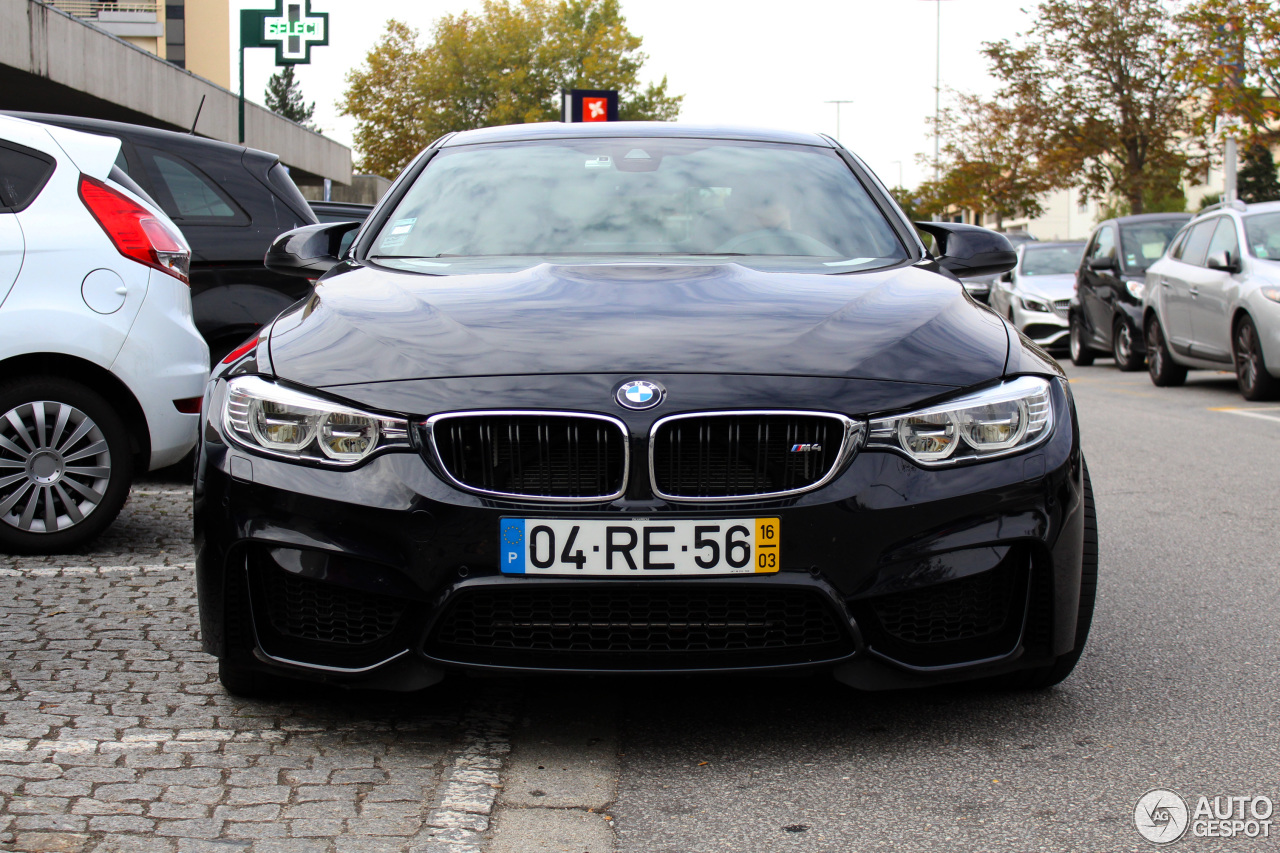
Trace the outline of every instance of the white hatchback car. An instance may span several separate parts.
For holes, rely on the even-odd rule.
[[[76,548],[108,526],[125,503],[134,473],[169,465],[181,459],[195,444],[200,404],[209,365],[207,347],[193,324],[188,279],[190,248],[170,219],[115,164],[121,145],[117,140],[0,116],[0,551],[53,553]]]

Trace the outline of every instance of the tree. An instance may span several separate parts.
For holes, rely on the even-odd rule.
[[[638,74],[647,57],[639,49],[643,40],[628,31],[617,0],[485,0],[480,14],[445,15],[434,24],[430,45],[418,47],[418,34],[395,20],[361,67],[349,72],[341,112],[357,119],[356,142],[363,170],[392,175],[428,143],[444,133],[493,125],[557,120],[560,115],[560,89],[576,88],[617,89],[620,95],[619,118],[634,120],[674,120],[683,97],[667,94],[667,80],[641,87]]]
[[[1135,214],[1145,211],[1147,198],[1169,195],[1194,163],[1195,122],[1190,109],[1195,84],[1180,72],[1177,62],[1187,30],[1181,20],[1170,15],[1162,0],[1043,0],[1025,44],[1017,47],[1006,40],[983,45],[995,76],[1004,83],[996,99],[1008,105],[1028,128],[1023,137],[1033,142],[1032,154],[1050,174],[1076,174],[1087,197],[1101,199],[1116,196]]]
[[[1186,77],[1199,87],[1204,107],[1205,130],[1212,130],[1220,118],[1228,117],[1240,119],[1244,136],[1249,143],[1276,139],[1280,134],[1274,127],[1280,116],[1280,11],[1275,0],[1196,0],[1179,19],[1191,31],[1178,63]]]
[[[1037,155],[1037,123],[1025,121],[1025,109],[1020,113],[1018,107],[962,93],[957,95],[957,105],[942,111],[935,131],[940,134],[939,180],[929,188],[936,207],[972,210],[995,217],[996,228],[1002,228],[1004,217],[1019,216],[1037,217],[1044,211],[1040,199],[1044,193],[1067,184],[1069,176],[1056,169],[1062,164],[1052,160],[1044,162]]]
[[[1247,203],[1280,200],[1280,183],[1277,179],[1276,168],[1270,148],[1261,144],[1253,144],[1245,153],[1237,177],[1237,192],[1239,199]]]
[[[307,105],[302,95],[300,85],[296,80],[294,74],[294,65],[286,65],[269,79],[265,94],[265,106],[274,112],[311,130],[318,130],[312,122],[315,106],[315,101]]]

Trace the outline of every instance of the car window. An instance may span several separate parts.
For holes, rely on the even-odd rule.
[[[247,219],[226,194],[194,166],[175,156],[152,149],[141,148],[148,165],[161,207],[175,221],[192,220],[229,224]]]
[[[1174,259],[1181,259],[1184,251],[1187,235],[1191,228],[1187,226],[1178,232],[1169,250],[1169,256]]]
[[[1250,253],[1259,258],[1270,260],[1280,260],[1280,213],[1265,213],[1246,216],[1244,220],[1247,241]]]
[[[1116,254],[1116,241],[1114,227],[1103,227],[1096,236],[1089,255],[1090,260],[1105,258],[1114,258]]]
[[[1025,276],[1054,275],[1069,274],[1075,271],[1079,264],[1082,251],[1078,244],[1071,246],[1029,247],[1025,248],[1020,273]]]
[[[1218,220],[1218,224],[1207,250],[1206,259],[1217,253],[1226,252],[1230,258],[1236,259],[1240,257],[1238,247],[1238,243],[1234,221],[1229,217],[1223,217]]]
[[[1215,218],[1197,224],[1193,226],[1186,240],[1181,259],[1183,262],[1197,266],[1204,266],[1208,246],[1211,241],[1219,219]]]
[[[6,207],[15,212],[25,209],[39,194],[55,169],[55,160],[46,154],[12,143],[0,142],[0,206]]]
[[[1179,221],[1154,221],[1124,225],[1121,230],[1122,266],[1127,272],[1142,272],[1163,255],[1166,248],[1183,223]]]
[[[752,267],[834,273],[887,265],[907,258],[906,250],[883,214],[843,160],[833,150],[809,146],[700,139],[604,138],[473,145],[442,149],[418,176],[374,239],[371,257],[392,261],[431,259],[431,265],[391,264],[426,271],[527,267],[548,256],[699,258],[705,256],[731,256]]]

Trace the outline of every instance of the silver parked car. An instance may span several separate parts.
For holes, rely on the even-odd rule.
[[[1171,243],[1167,253],[1147,270],[1144,306],[1144,328],[1147,344],[1149,373],[1156,386],[1182,385],[1188,369],[1234,369],[1242,395],[1249,400],[1271,399],[1280,394],[1280,201],[1246,205],[1239,202],[1205,211],[1185,226]]]
[[[989,302],[994,311],[1008,319],[1024,334],[1045,350],[1065,350],[1068,345],[1068,309],[1075,282],[1075,273],[1083,253],[1084,241],[1076,242],[1025,242],[1017,247],[1018,262],[1014,269],[1002,274],[992,290]]]

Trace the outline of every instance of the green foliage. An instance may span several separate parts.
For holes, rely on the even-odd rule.
[[[1053,182],[1073,174],[1089,198],[1119,197],[1135,214],[1147,210],[1147,203],[1169,204],[1182,175],[1193,165],[1192,142],[1196,125],[1188,108],[1196,87],[1178,67],[1187,31],[1162,0],[1043,0],[1024,44],[1015,45],[1006,40],[984,45],[994,74],[1003,84],[996,101],[1009,105],[1018,122],[1026,125],[1031,154]]]
[[[1237,196],[1246,203],[1280,200],[1280,182],[1277,178],[1276,168],[1271,151],[1266,145],[1255,144],[1246,151],[1237,175]]]
[[[977,211],[985,217],[994,217],[997,229],[1002,226],[1004,218],[1023,215],[1034,218],[1043,212],[1041,195],[1064,184],[1068,177],[1053,170],[1054,162],[1044,160],[1037,155],[1038,129],[1033,122],[1024,121],[1017,107],[967,94],[957,94],[957,105],[942,112],[936,130],[940,132],[940,179],[926,188],[931,213],[955,208]]]
[[[1239,120],[1241,134],[1248,143],[1275,139],[1279,135],[1274,127],[1280,117],[1280,11],[1275,0],[1195,0],[1178,20],[1189,32],[1177,60],[1180,73],[1198,88],[1203,109],[1200,114],[1202,129],[1207,132],[1223,129],[1219,120],[1228,116]]]
[[[319,130],[312,122],[316,102],[306,103],[301,92],[300,84],[295,80],[294,65],[286,65],[269,79],[265,94],[265,104],[268,109],[311,130]]]
[[[357,118],[356,143],[363,171],[393,175],[424,147],[447,132],[495,125],[559,120],[562,88],[618,89],[620,118],[632,120],[674,120],[683,97],[667,93],[667,80],[642,87],[637,77],[647,57],[639,50],[642,40],[628,31],[617,0],[486,0],[478,14],[445,15],[435,23],[429,45],[418,47],[418,33],[393,20],[381,42],[370,51],[364,66],[349,72],[340,112]]]
[[[1201,198],[1197,211],[1202,211],[1209,207],[1220,203],[1222,195],[1221,193],[1209,193]]]

